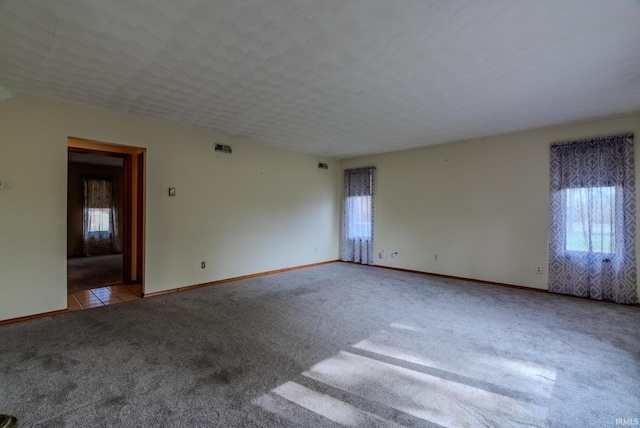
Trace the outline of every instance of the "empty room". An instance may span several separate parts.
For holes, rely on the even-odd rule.
[[[636,0],[422,0],[394,1],[372,0],[0,0],[0,427],[610,427],[640,425],[640,331],[637,182],[640,123],[640,2]]]

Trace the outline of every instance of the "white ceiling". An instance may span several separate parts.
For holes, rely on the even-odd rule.
[[[0,85],[14,92],[67,101],[222,133],[318,155],[344,157],[402,149],[640,110],[640,0],[397,0],[57,0],[0,0]]]

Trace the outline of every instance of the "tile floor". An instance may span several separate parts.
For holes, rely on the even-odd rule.
[[[138,299],[142,297],[142,289],[140,284],[135,284],[131,285],[116,285],[103,287],[94,289],[68,293],[67,297],[68,301],[68,310],[72,311],[93,308]]]

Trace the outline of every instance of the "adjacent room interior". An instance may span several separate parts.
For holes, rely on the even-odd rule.
[[[636,248],[638,145],[640,126],[640,8],[637,1],[535,2],[500,0],[390,3],[381,1],[231,2],[52,2],[7,0],[0,3],[0,267],[0,414],[14,414],[23,426],[595,426],[637,425],[640,406],[640,342]]]
[[[70,152],[69,157],[67,211],[67,292],[74,292],[94,289],[110,285],[123,284],[122,234],[123,216],[123,158]]]

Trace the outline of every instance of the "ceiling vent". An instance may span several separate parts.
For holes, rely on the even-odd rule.
[[[225,153],[229,153],[229,155],[232,151],[232,149],[230,146],[226,145],[219,144],[215,144],[215,151],[223,152]]]

